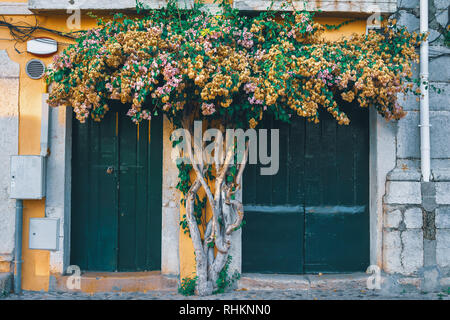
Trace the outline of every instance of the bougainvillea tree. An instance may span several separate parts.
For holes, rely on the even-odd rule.
[[[83,123],[90,118],[99,122],[108,111],[108,100],[119,99],[128,110],[127,114],[133,122],[138,123],[165,114],[175,127],[194,132],[194,121],[202,120],[205,128],[215,126],[224,132],[228,128],[255,128],[266,115],[289,123],[292,117],[304,117],[313,122],[319,122],[319,109],[323,108],[333,116],[339,124],[348,125],[350,120],[339,107],[337,100],[342,99],[362,108],[373,107],[388,120],[402,118],[405,113],[397,100],[397,94],[411,90],[411,62],[417,59],[415,48],[423,37],[396,26],[394,21],[379,32],[371,32],[331,42],[324,40],[323,33],[326,27],[314,22],[312,12],[294,10],[280,14],[269,10],[252,17],[241,14],[223,2],[220,14],[211,14],[198,3],[189,9],[180,9],[170,0],[166,9],[146,10],[139,17],[129,18],[117,13],[110,21],[99,20],[98,26],[84,33],[56,59],[47,76],[52,87],[48,103],[53,106],[67,105],[72,107],[77,119]],[[185,156],[192,161],[178,163],[180,181],[177,188],[185,195],[181,203],[186,206],[186,218],[181,224],[190,234],[195,250],[197,282],[197,294],[204,295],[212,293],[217,287],[217,280],[228,259],[232,233],[240,227],[243,217],[243,206],[233,195],[239,188],[248,153],[248,147],[241,162],[234,165],[232,152],[225,152],[220,163],[208,164],[195,160],[190,148]],[[212,217],[206,222],[205,215],[206,203],[211,207]],[[206,193],[205,200],[198,196],[201,188]],[[194,148],[189,140],[189,147]]]

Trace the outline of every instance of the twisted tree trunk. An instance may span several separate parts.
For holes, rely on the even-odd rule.
[[[232,245],[231,241],[233,232],[240,227],[244,217],[243,206],[240,201],[233,199],[233,195],[237,192],[240,187],[242,177],[248,158],[248,143],[246,143],[245,151],[241,163],[237,165],[238,169],[233,181],[229,182],[226,178],[235,155],[234,148],[227,150],[224,162],[223,164],[215,163],[216,174],[214,184],[214,190],[212,190],[205,177],[207,169],[203,165],[202,159],[195,159],[191,141],[187,141],[188,147],[188,155],[195,174],[195,179],[190,188],[186,196],[186,217],[195,253],[196,264],[197,284],[196,293],[201,296],[210,295],[218,288],[217,283],[220,273],[228,261],[229,251]],[[194,206],[196,195],[202,187],[205,192],[207,200],[212,210],[212,216],[204,228],[204,233],[202,237],[194,212]],[[189,125],[184,125],[184,129],[191,131]]]

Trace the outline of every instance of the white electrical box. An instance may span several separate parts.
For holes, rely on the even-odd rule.
[[[59,219],[49,218],[30,218],[29,231],[29,249],[54,250],[58,250],[59,230]]]
[[[32,155],[21,155],[17,156],[11,156],[10,168],[11,178],[10,198],[15,199],[41,199],[45,197],[45,157]]]

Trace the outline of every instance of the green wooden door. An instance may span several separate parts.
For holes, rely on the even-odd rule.
[[[320,125],[310,123],[301,118],[295,118],[290,126],[273,120],[266,121],[265,128],[278,128],[280,132],[280,168],[278,174],[273,176],[260,176],[259,165],[249,165],[245,172],[243,198],[246,216],[243,231],[243,272],[280,273],[351,272],[365,270],[369,264],[369,146],[368,111],[357,107],[343,106],[352,122],[349,126],[339,126],[329,114],[322,112]]]
[[[150,123],[144,120],[138,127],[125,114],[129,107],[118,103],[111,103],[111,109],[101,122],[87,121],[84,125],[73,119],[72,159],[71,263],[80,266],[81,270],[98,271],[140,271],[160,269],[162,176],[162,116],[153,117]]]

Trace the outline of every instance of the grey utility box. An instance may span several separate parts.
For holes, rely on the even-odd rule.
[[[45,181],[45,157],[32,155],[20,155],[18,156],[11,156],[10,170],[11,178],[10,198],[15,199],[41,199],[45,197],[45,188],[46,190]]]
[[[30,218],[29,231],[29,249],[54,250],[58,250],[59,230],[59,219],[49,218]]]

